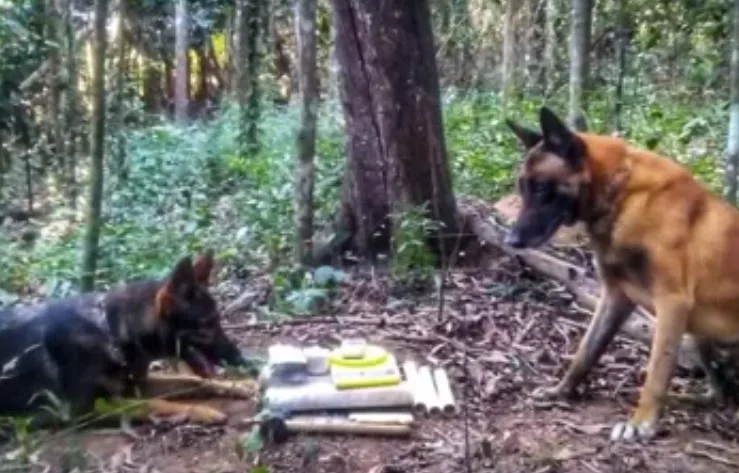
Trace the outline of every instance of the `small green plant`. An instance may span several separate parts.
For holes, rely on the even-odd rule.
[[[287,313],[304,314],[313,314],[319,311],[333,295],[338,285],[346,279],[346,274],[342,271],[329,266],[321,266],[310,272],[299,266],[293,267],[284,267],[277,270],[273,277],[273,307],[279,311]]]
[[[404,285],[419,285],[424,286],[430,283],[435,270],[436,258],[434,254],[428,247],[427,241],[431,235],[440,228],[438,223],[427,217],[427,205],[410,207],[393,214],[393,235],[392,239],[393,257],[391,263],[391,275],[398,282]]]

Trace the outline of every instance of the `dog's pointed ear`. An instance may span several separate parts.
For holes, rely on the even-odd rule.
[[[545,146],[555,152],[573,166],[578,167],[581,165],[584,158],[584,144],[580,138],[551,110],[545,106],[540,108],[540,124],[543,134]]]
[[[198,257],[193,264],[194,277],[196,284],[208,286],[210,282],[210,278],[214,265],[214,249],[208,248],[200,255]]]
[[[546,107],[541,107],[540,112],[540,124],[546,143],[556,148],[560,148],[565,147],[572,140],[573,134],[566,125],[553,111]]]
[[[177,298],[187,295],[191,289],[195,284],[195,274],[191,258],[188,256],[181,259],[175,266],[163,287],[157,292],[156,299],[156,314],[163,317],[171,312],[174,308]]]
[[[510,128],[527,150],[533,147],[542,140],[543,137],[541,133],[532,129],[522,126],[510,119],[506,118],[505,121],[507,126]]]

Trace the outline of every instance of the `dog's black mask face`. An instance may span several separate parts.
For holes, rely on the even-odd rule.
[[[175,335],[179,342],[180,356],[196,373],[202,376],[213,375],[213,366],[238,365],[243,362],[241,353],[234,343],[227,337],[221,325],[221,321],[216,302],[203,286],[192,286],[193,293],[186,304],[171,313],[170,320]]]
[[[544,107],[540,110],[541,133],[521,126],[509,120],[506,122],[526,148],[524,160],[517,182],[518,190],[522,198],[522,207],[519,215],[505,239],[505,243],[517,249],[534,248],[542,245],[552,238],[562,225],[572,225],[580,219],[580,203],[586,188],[586,175],[585,168],[586,150],[584,142],[566,127],[562,121],[548,109]]]
[[[212,252],[200,256],[193,264],[188,257],[180,261],[171,274],[168,282],[158,295],[159,310],[169,326],[172,335],[177,341],[176,347],[179,351],[170,355],[182,358],[194,372],[202,376],[210,376],[214,374],[214,365],[240,365],[244,363],[244,359],[239,349],[226,335],[222,327],[217,304],[208,289],[210,275],[213,265]]]
[[[578,201],[572,196],[558,192],[557,185],[554,181],[521,177],[519,181],[519,191],[522,196],[523,205],[522,210],[506,238],[506,243],[515,248],[534,248],[546,243],[557,231],[561,225],[572,225],[577,219],[577,209]]]

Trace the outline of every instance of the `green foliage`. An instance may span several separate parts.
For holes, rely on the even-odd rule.
[[[311,314],[319,311],[335,292],[337,285],[346,279],[345,273],[329,266],[321,266],[311,272],[299,267],[287,267],[278,269],[273,276],[273,296],[272,306],[279,312],[295,314]]]
[[[292,177],[295,133],[298,117],[296,109],[268,109],[260,123],[264,146],[259,155],[248,160],[239,157],[237,150],[236,107],[228,107],[214,122],[184,129],[165,123],[128,133],[126,139],[128,166],[125,180],[115,175],[111,162],[103,212],[104,224],[102,232],[98,282],[105,285],[133,278],[164,276],[178,258],[212,245],[216,250],[216,257],[223,262],[258,267],[277,264],[290,256],[288,250],[292,237]],[[1,243],[11,250],[0,253],[0,262],[6,269],[0,277],[0,287],[12,293],[34,290],[46,295],[65,295],[75,291],[75,286],[62,283],[76,280],[82,225],[77,225],[65,232],[58,230],[58,221],[42,230],[42,236],[31,250],[0,235]],[[340,116],[337,104],[331,102],[321,112],[317,158],[316,210],[318,222],[329,220],[338,204],[338,193],[343,161],[342,131],[337,125]]]
[[[298,112],[295,108],[275,107],[266,110],[260,123],[263,145],[258,155],[249,159],[238,156],[236,107],[226,107],[215,121],[182,129],[163,123],[126,134],[128,169],[126,180],[115,177],[111,170],[106,189],[98,280],[105,285],[133,278],[165,275],[177,258],[212,245],[223,262],[254,268],[273,267],[277,289],[272,308],[288,312],[314,312],[329,296],[329,290],[320,282],[324,270],[306,276],[304,271],[285,268],[293,233],[292,179]],[[513,189],[513,174],[523,152],[503,120],[508,116],[535,127],[540,100],[521,100],[503,111],[495,93],[461,94],[450,92],[443,97],[447,149],[456,193],[492,200]],[[625,97],[623,117],[627,139],[639,145],[652,148],[685,164],[715,192],[721,191],[721,159],[727,116],[726,104],[719,101],[698,107],[689,96],[676,96],[645,86]],[[12,301],[12,294],[30,290],[54,297],[74,293],[82,226],[76,224],[67,231],[59,230],[58,219],[53,219],[32,249],[0,234],[0,245],[9,250],[0,253],[0,263],[5,269],[0,276],[0,289],[7,291],[0,302]],[[316,227],[329,223],[338,207],[344,162],[344,131],[339,103],[327,102],[320,109],[316,167]],[[410,215],[399,215],[400,231],[396,236],[396,261],[392,262],[397,276],[429,265],[427,255],[420,249],[425,223]],[[612,91],[607,88],[592,97],[587,125],[595,132],[611,133]],[[564,101],[547,101],[548,105],[564,113]]]
[[[557,96],[558,100],[521,100],[508,110],[503,112],[496,94],[479,93],[447,97],[444,115],[447,144],[456,192],[492,200],[514,189],[513,175],[522,155],[522,147],[505,124],[505,118],[509,117],[529,126],[538,127],[538,108],[544,104],[565,115],[567,110],[566,95]],[[723,168],[721,159],[728,115],[728,101],[710,103],[699,106],[688,96],[677,96],[670,91],[660,90],[656,87],[641,86],[640,90],[625,97],[623,120],[627,140],[639,146],[650,148],[685,165],[714,192],[720,193]],[[593,94],[589,104],[588,125],[591,132],[608,134],[612,132],[613,90],[606,88]]]
[[[391,272],[394,279],[402,284],[425,284],[430,282],[434,269],[435,257],[428,248],[426,243],[429,235],[440,227],[435,222],[427,217],[428,213],[427,206],[421,206],[404,209],[393,216],[393,225],[394,233],[392,238],[393,250],[393,257],[391,263]]]

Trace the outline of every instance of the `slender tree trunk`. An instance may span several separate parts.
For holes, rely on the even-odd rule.
[[[472,80],[473,70],[472,72],[473,60],[472,54],[473,50],[472,38],[473,30],[469,12],[467,0],[452,0],[452,21],[455,27],[458,32],[459,40],[455,42],[455,53],[457,73],[457,84],[461,87],[469,86]]]
[[[259,82],[258,78],[260,58],[259,44],[260,34],[260,27],[262,23],[261,8],[266,8],[263,2],[266,0],[238,0],[238,5],[236,21],[235,68],[237,80],[237,99],[240,111],[240,144],[242,156],[253,156],[258,150],[258,121],[260,113],[259,106]]]
[[[725,187],[725,199],[734,205],[737,203],[737,171],[739,167],[739,0],[734,0],[733,19],[733,32],[731,62],[731,104],[726,156]]]
[[[119,21],[117,34],[116,57],[117,68],[116,75],[116,91],[115,98],[116,102],[115,106],[116,114],[116,132],[115,171],[119,178],[125,179],[127,175],[126,168],[126,160],[125,149],[126,141],[124,129],[125,113],[125,88],[128,75],[126,55],[126,20],[127,16],[126,5],[126,0],[120,0],[118,5],[119,11]]]
[[[526,89],[539,92],[545,90],[545,84],[543,80],[544,70],[543,66],[544,62],[543,55],[544,51],[546,24],[545,0],[529,0],[527,11],[529,16],[529,24],[526,36],[526,50],[525,54],[526,70],[528,77]]]
[[[216,90],[218,97],[228,86],[225,77],[225,72],[221,64],[219,64],[215,49],[213,43],[212,38],[208,38],[208,46],[206,50],[207,60],[209,63],[209,69],[216,81]]]
[[[545,87],[546,95],[550,94],[557,77],[556,60],[557,62],[557,32],[556,28],[558,11],[558,4],[559,0],[546,0],[546,6],[545,46],[543,54]]]
[[[244,156],[248,155],[248,147],[245,142],[246,138],[242,135],[249,117],[247,116],[250,82],[248,75],[249,21],[248,23],[249,7],[248,0],[236,0],[237,7],[235,12],[234,29],[235,33],[232,62],[233,66],[233,75],[234,79],[233,86],[239,109],[239,116],[240,120],[239,127],[242,136],[239,139],[240,153]]]
[[[448,69],[450,82],[459,87],[464,87],[470,84],[472,77],[471,67],[472,63],[472,29],[469,16],[467,0],[449,0],[439,5],[440,13],[440,28],[446,42],[445,47],[444,64]]]
[[[396,2],[369,2],[362,0],[332,0],[336,40],[336,54],[339,65],[339,82],[348,135],[348,164],[344,191],[341,231],[346,230],[351,237],[351,246],[360,256],[371,257],[389,251],[392,226],[390,215],[408,206],[425,206],[430,218],[445,225],[444,234],[457,235],[456,207],[447,160],[441,115],[439,81],[437,75],[433,37],[427,0]],[[456,240],[442,238],[441,242],[454,244]],[[443,252],[448,248],[442,244],[438,249]]]
[[[286,43],[286,39],[279,33],[277,22],[273,21],[272,27],[273,65],[275,72],[275,77],[277,81],[281,83],[282,94],[286,103],[290,102],[293,92],[297,87],[295,77],[297,76],[293,72],[293,68],[290,57],[287,52]]]
[[[175,48],[176,63],[175,82],[175,119],[180,124],[185,124],[188,119],[188,110],[189,100],[188,87],[189,83],[188,52],[189,47],[188,20],[188,7],[187,0],[177,0],[175,16],[176,33]]]
[[[80,133],[81,111],[79,104],[78,88],[78,70],[77,45],[72,17],[72,11],[71,0],[57,0],[57,10],[61,12],[62,18],[62,42],[64,50],[62,56],[63,74],[62,85],[63,89],[62,102],[62,107],[64,118],[64,127],[66,131],[64,154],[66,169],[65,189],[70,208],[76,211],[78,194],[77,183],[77,141]]]
[[[515,42],[516,38],[515,31],[515,16],[521,0],[507,0],[504,17],[503,34],[503,55],[501,65],[501,80],[503,96],[505,100],[510,96],[514,88],[515,74]]]
[[[52,163],[45,161],[43,164],[43,172],[46,173],[49,163],[53,167],[58,166],[59,171],[63,170],[64,155],[63,148],[63,136],[61,122],[61,109],[60,64],[63,45],[61,17],[61,12],[56,9],[56,3],[52,0],[47,0],[46,8],[49,15],[48,26],[48,36],[53,41],[57,43],[57,47],[53,50],[49,59],[49,104],[48,109],[52,156]],[[64,175],[60,172],[58,176]]]
[[[226,91],[230,94],[235,94],[238,86],[237,69],[236,65],[238,61],[237,56],[238,28],[237,24],[242,1],[240,0],[235,0],[232,13],[227,20],[226,33],[226,53],[222,67],[223,77],[225,81]]]
[[[199,70],[197,86],[197,92],[193,94],[203,106],[207,104],[210,96],[208,88],[208,77],[210,73],[210,69],[209,62],[207,58],[207,48],[206,43],[197,48],[196,53],[198,61]]]
[[[525,84],[524,89],[528,89],[536,85],[533,81],[533,71],[534,57],[536,46],[536,30],[538,26],[536,23],[535,10],[537,0],[521,0],[521,15],[519,13],[518,28],[520,40],[519,59],[520,68],[522,79],[522,83]]]
[[[572,17],[570,43],[570,107],[569,120],[572,126],[578,130],[584,131],[587,127],[585,117],[589,75],[589,57],[593,0],[572,0]]]
[[[626,60],[628,44],[627,24],[627,18],[626,11],[627,5],[627,0],[618,0],[618,20],[619,24],[618,28],[617,47],[616,56],[617,54],[618,65],[614,114],[614,128],[618,133],[622,132],[622,125],[621,118],[623,105],[624,85],[624,81],[626,70]]]
[[[92,109],[90,141],[91,145],[91,163],[86,230],[83,251],[82,264],[81,289],[84,292],[94,289],[101,225],[101,209],[102,205],[105,123],[105,80],[106,28],[108,4],[107,0],[95,0],[95,15],[92,90]]]
[[[265,24],[265,13],[268,8],[268,0],[246,0],[248,16],[247,74],[249,82],[247,102],[245,113],[245,126],[243,138],[246,148],[247,155],[253,156],[259,151],[258,123],[260,115],[260,101],[259,76],[262,57],[260,49],[260,41],[262,37],[262,31]]]
[[[153,59],[148,57],[143,57],[143,98],[144,106],[146,111],[153,114],[161,112],[163,107],[162,103],[164,94],[162,71],[157,65]]]
[[[294,246],[294,252],[296,263],[309,265],[312,253],[313,219],[314,159],[316,140],[316,118],[318,102],[317,91],[317,75],[316,16],[317,4],[316,0],[295,0],[295,24],[298,47],[299,85],[301,100],[301,110],[300,127],[297,140],[297,161],[295,191],[295,210],[296,240]]]

